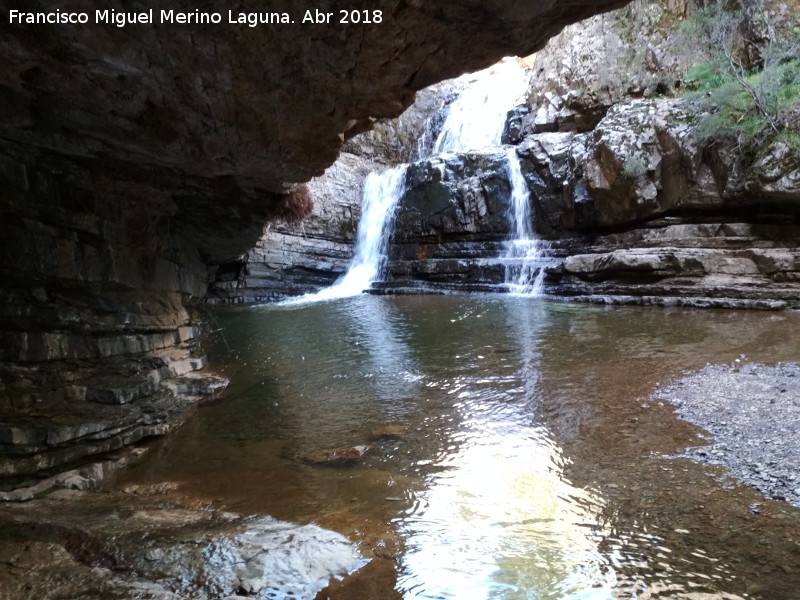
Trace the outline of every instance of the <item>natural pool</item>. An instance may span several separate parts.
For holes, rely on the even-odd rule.
[[[800,509],[766,499],[749,487],[738,485],[722,468],[679,457],[684,450],[705,444],[705,432],[675,417],[672,406],[658,400],[657,388],[705,365],[742,359],[762,362],[797,361],[800,356],[800,314],[573,305],[512,296],[362,296],[296,307],[266,306],[215,311],[207,350],[213,364],[226,372],[233,384],[224,398],[203,408],[179,432],[155,442],[148,456],[115,484],[177,482],[179,494],[241,513],[265,514],[300,523],[314,522],[344,534],[359,544],[362,554],[397,558],[398,588],[405,598],[509,599],[732,598],[800,599]],[[359,444],[373,446],[360,463],[349,467],[319,467],[302,459],[318,450]]]

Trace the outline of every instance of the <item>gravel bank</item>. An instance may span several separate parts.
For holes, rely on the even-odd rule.
[[[788,501],[800,507],[800,365],[787,363],[767,365],[742,361],[733,365],[709,366],[657,391],[653,398],[664,399],[676,406],[680,417],[703,428],[713,435],[712,445],[690,451],[687,455],[702,461],[724,465],[741,481],[755,487],[769,498]]]

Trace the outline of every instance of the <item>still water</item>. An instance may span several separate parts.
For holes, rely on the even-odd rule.
[[[705,432],[676,418],[671,407],[657,398],[659,387],[709,363],[730,363],[738,358],[769,363],[800,358],[799,314],[571,305],[513,296],[361,296],[317,304],[229,309],[213,312],[207,351],[212,362],[233,380],[224,398],[205,407],[176,434],[155,442],[146,459],[127,473],[119,484],[176,482],[180,494],[238,512],[269,515],[300,523],[314,522],[349,536],[366,556],[394,557],[398,565],[398,589],[406,599],[481,599],[756,598],[800,599],[800,509],[770,500],[734,480],[721,468],[680,457],[685,450],[708,443]],[[316,451],[360,444],[372,446],[358,465],[320,468],[303,459]]]

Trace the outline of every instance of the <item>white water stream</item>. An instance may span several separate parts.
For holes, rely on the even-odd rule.
[[[516,148],[512,147],[507,150],[507,172],[511,186],[510,220],[512,237],[506,244],[506,250],[503,257],[506,261],[505,274],[505,283],[511,293],[536,296],[542,293],[544,275],[543,256],[546,245],[536,237],[533,231],[529,190],[521,170]]]
[[[387,248],[396,205],[405,190],[405,177],[408,164],[403,164],[383,171],[371,173],[365,178],[362,200],[362,212],[357,231],[354,257],[346,273],[332,285],[312,294],[307,294],[295,299],[289,300],[284,304],[296,304],[330,300],[358,295],[364,291],[377,279],[386,260]]]
[[[450,106],[449,112],[434,146],[433,155],[449,152],[462,152],[501,145],[501,138],[508,111],[518,103],[528,88],[529,78],[524,68],[516,60],[508,59],[474,75],[474,80]]]

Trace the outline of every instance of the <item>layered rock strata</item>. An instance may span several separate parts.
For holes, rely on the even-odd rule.
[[[746,173],[733,169],[732,149],[704,149],[697,143],[691,117],[680,100],[638,101],[614,106],[590,134],[557,133],[529,137],[518,149],[532,194],[539,231],[546,237],[555,238],[564,260],[547,271],[551,293],[612,302],[636,302],[772,308],[795,306],[800,298],[800,251],[797,245],[800,232],[800,188],[797,183],[800,165],[779,142],[760,163]]]
[[[184,238],[164,234],[172,227],[176,232],[191,226],[172,222],[170,191],[132,182],[126,184],[94,175],[76,163],[62,162],[57,165],[40,156],[25,155],[18,148],[16,153],[0,155],[3,214],[0,231],[5,241],[2,266],[4,276],[0,361],[0,477],[13,485],[25,484],[25,476],[104,454],[174,427],[197,397],[224,388],[224,380],[196,373],[205,364],[196,346],[196,330],[184,298],[203,292],[201,256]],[[8,253],[19,254],[15,263]]]
[[[209,303],[267,302],[311,292],[331,284],[345,272],[353,254],[353,245],[361,212],[361,198],[364,179],[372,171],[381,168],[382,164],[348,153],[343,153],[324,175],[313,179],[307,186],[315,205],[311,214],[299,223],[278,219],[268,224],[253,248],[241,257],[220,266],[216,271],[205,300]]]
[[[502,252],[504,241],[510,234],[509,219],[511,188],[506,171],[507,158],[503,151],[492,152],[474,152],[436,157],[410,165],[406,177],[406,190],[398,203],[389,255],[386,281],[377,284],[375,288],[385,291],[433,291],[443,289],[473,290],[496,289],[496,285],[503,282],[504,268],[496,259]]]
[[[800,299],[800,189],[797,184],[799,164],[786,147],[776,143],[756,167],[745,173],[735,170],[729,149],[706,150],[697,143],[693,121],[681,100],[642,100],[615,105],[590,133],[549,133],[528,135],[516,149],[531,195],[534,228],[549,244],[545,289],[547,294],[601,302],[768,308],[795,307]],[[500,289],[504,279],[503,241],[509,238],[510,186],[502,152],[487,156],[461,155],[419,163],[409,170],[406,193],[398,209],[388,280],[379,286],[381,290]]]
[[[354,250],[353,246],[360,218],[364,183],[366,175],[400,163],[409,162],[429,153],[443,121],[447,104],[455,98],[462,83],[458,80],[448,80],[420,91],[414,104],[396,119],[376,121],[372,129],[348,140],[336,162],[322,175],[311,180],[307,186],[314,203],[313,212],[300,222],[290,222],[280,218],[268,224],[253,248],[238,259],[219,265],[204,301],[211,303],[268,302],[312,292],[331,284],[346,271]]]

